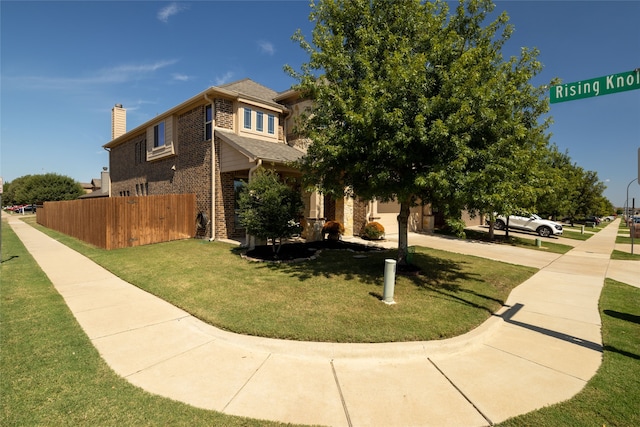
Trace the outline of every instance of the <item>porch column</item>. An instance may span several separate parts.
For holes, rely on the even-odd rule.
[[[354,219],[354,200],[349,197],[344,197],[341,199],[336,199],[336,220],[343,224],[345,229],[344,236],[348,237],[352,237],[354,234]]]
[[[316,191],[311,193],[305,193],[303,199],[304,199],[305,209],[304,215],[306,220],[306,224],[302,236],[309,241],[315,241],[322,240],[322,228],[324,224],[324,197]]]

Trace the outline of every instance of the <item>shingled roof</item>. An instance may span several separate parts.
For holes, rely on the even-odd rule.
[[[278,92],[275,91],[252,80],[246,77],[245,79],[219,86],[218,87],[241,94],[271,102],[275,102],[275,98],[278,96]]]
[[[215,132],[216,135],[253,161],[260,159],[264,161],[284,164],[298,160],[303,156],[303,152],[286,144],[267,141],[246,137],[240,136],[230,131],[216,129]]]

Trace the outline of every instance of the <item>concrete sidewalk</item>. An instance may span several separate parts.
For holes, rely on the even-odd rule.
[[[512,292],[504,309],[469,334],[441,341],[375,344],[344,344],[295,342],[237,335],[207,325],[181,310],[125,282],[84,257],[19,220],[10,217],[11,226],[57,289],[105,361],[119,374],[141,388],[188,404],[229,414],[293,423],[344,426],[482,426],[570,398],[582,389],[600,365],[602,353],[598,301],[618,227],[617,221],[562,256],[537,251],[411,234],[409,243],[476,255],[519,264],[529,262],[542,269]]]

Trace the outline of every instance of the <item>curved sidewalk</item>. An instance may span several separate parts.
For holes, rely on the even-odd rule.
[[[207,325],[181,310],[125,282],[83,256],[18,220],[9,218],[10,225],[55,286],[105,361],[120,375],[141,388],[188,404],[229,414],[293,423],[341,426],[482,426],[570,398],[582,389],[600,365],[602,353],[598,301],[619,225],[615,222],[563,256],[547,254],[538,260],[542,269],[512,292],[504,309],[469,334],[442,341],[377,344],[342,344],[295,342],[237,335]],[[413,235],[411,244],[430,246],[437,240],[439,248],[517,263],[536,257],[536,251]]]

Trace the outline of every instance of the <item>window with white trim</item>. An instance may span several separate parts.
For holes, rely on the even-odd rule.
[[[252,127],[252,110],[249,108],[244,107],[244,128],[247,129],[251,129]]]
[[[275,116],[271,114],[269,114],[268,117],[268,133],[271,134],[275,134]]]
[[[261,132],[263,132],[263,116],[264,116],[263,112],[257,111],[256,114],[256,131]]]

